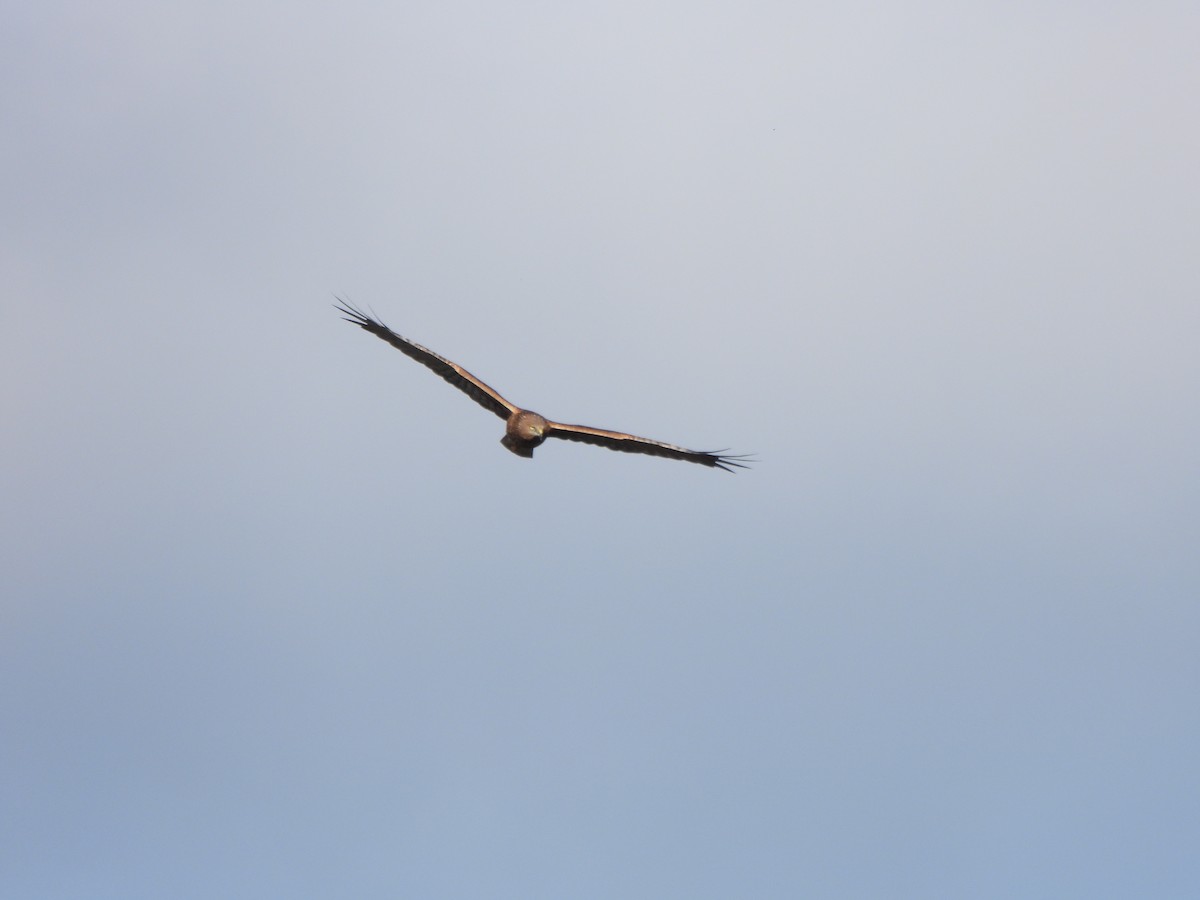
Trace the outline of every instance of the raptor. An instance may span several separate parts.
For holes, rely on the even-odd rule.
[[[691,462],[732,472],[737,468],[746,468],[751,457],[743,455],[731,455],[724,451],[698,451],[626,433],[587,426],[561,423],[546,418],[533,411],[517,407],[491,387],[459,365],[398,334],[376,319],[362,312],[339,297],[335,308],[341,312],[345,320],[384,340],[411,358],[425,366],[473,399],[478,404],[506,421],[506,430],[501,442],[508,450],[521,457],[532,458],[535,449],[549,437],[592,444],[618,451],[650,455]]]

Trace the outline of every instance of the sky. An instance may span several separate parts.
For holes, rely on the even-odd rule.
[[[0,424],[0,896],[28,898],[391,897],[448,898],[1179,898],[1200,896],[1200,254],[1200,11],[1193,3],[513,3],[49,2],[0,10]],[[337,293],[546,416],[757,456],[739,474],[554,441],[525,461],[499,447],[503,423],[379,340],[338,320]]]

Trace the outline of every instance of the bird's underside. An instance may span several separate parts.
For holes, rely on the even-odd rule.
[[[629,434],[586,426],[559,423],[514,405],[492,388],[460,366],[403,337],[339,297],[336,306],[346,320],[381,338],[465,393],[479,404],[506,421],[506,434],[500,443],[516,455],[532,459],[534,449],[550,437],[592,444],[619,451],[637,453],[693,462],[731,472],[738,468],[746,468],[750,460],[747,456],[731,455],[722,451],[697,451]]]

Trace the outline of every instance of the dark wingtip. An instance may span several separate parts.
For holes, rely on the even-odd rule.
[[[362,313],[355,308],[347,299],[335,294],[334,297],[336,302],[332,304],[334,308],[340,312],[353,317],[362,317]]]
[[[730,455],[723,451],[706,451],[705,454],[710,461],[709,464],[724,471],[736,474],[735,469],[748,469],[753,463],[757,462],[753,454]]]
[[[356,307],[347,299],[335,294],[334,297],[337,302],[332,306],[343,314],[343,319],[351,323],[368,330],[385,327],[372,310],[372,315],[368,316]]]

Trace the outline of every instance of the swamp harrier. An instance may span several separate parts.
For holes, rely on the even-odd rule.
[[[460,366],[401,336],[340,298],[336,307],[346,320],[381,338],[465,393],[480,405],[506,421],[506,434],[500,443],[516,455],[532,459],[534,449],[550,437],[593,444],[619,451],[645,454],[692,462],[733,472],[735,468],[745,468],[750,458],[717,451],[697,451],[629,434],[586,426],[565,424],[549,420],[534,412],[519,408]]]

